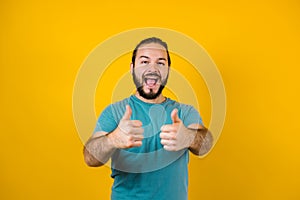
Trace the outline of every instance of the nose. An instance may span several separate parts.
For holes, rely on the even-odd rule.
[[[148,69],[146,70],[149,72],[156,72],[157,74],[158,70],[157,65],[155,64],[150,64]]]

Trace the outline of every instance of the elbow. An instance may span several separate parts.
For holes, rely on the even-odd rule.
[[[87,166],[92,167],[99,167],[103,165],[104,165],[104,164],[100,162],[96,159],[94,158],[90,158],[87,156],[85,156],[84,160]]]
[[[90,154],[86,148],[84,148],[84,160],[87,166],[92,167],[99,167],[103,165],[105,164],[103,163],[98,160],[92,155]]]
[[[212,135],[210,131],[208,131],[205,137],[202,142],[202,144],[199,151],[199,156],[203,156],[210,152],[211,148],[212,150],[214,140]]]

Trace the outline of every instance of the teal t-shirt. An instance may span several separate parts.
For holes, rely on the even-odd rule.
[[[184,149],[180,151],[173,152],[164,150],[161,144],[159,135],[161,126],[168,124],[172,124],[171,115],[172,110],[177,108],[179,117],[183,122],[186,127],[192,124],[202,124],[202,120],[198,112],[191,105],[181,104],[168,98],[164,102],[157,104],[146,103],[138,99],[136,96],[133,95],[128,98],[110,105],[102,112],[98,120],[95,132],[99,131],[112,132],[118,125],[126,110],[126,105],[130,106],[132,110],[131,120],[140,120],[143,125],[144,133],[143,146],[125,149],[119,149],[114,152],[111,159],[111,166],[112,172],[111,176],[114,180],[111,197],[112,200],[187,200],[188,173],[187,166],[189,158],[188,149]]]

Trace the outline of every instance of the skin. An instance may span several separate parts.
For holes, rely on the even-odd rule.
[[[139,83],[138,87],[139,86],[143,86],[144,93],[150,93],[150,90],[155,93],[157,93],[159,88],[162,84],[162,82],[166,81],[167,77],[169,73],[169,68],[167,58],[167,53],[163,46],[155,43],[151,43],[149,44],[143,45],[138,49],[134,67],[132,62],[130,66],[132,75],[134,71],[136,79]],[[164,95],[160,95],[155,99],[148,99],[144,98],[136,91],[136,96],[143,101],[149,103],[162,103],[165,99]],[[150,77],[158,78],[156,83],[154,87],[148,86],[142,77]],[[154,74],[161,77],[159,78],[154,75]],[[152,76],[148,74],[153,74]]]
[[[143,139],[143,133],[142,122],[138,120],[129,120],[132,113],[131,109],[127,104],[126,110],[116,129],[110,133],[104,132],[96,132],[87,142],[84,148],[84,158],[87,165],[93,167],[97,167],[106,163],[116,149],[138,147],[142,145]],[[166,151],[178,151],[187,148],[195,155],[202,155],[207,153],[212,146],[213,139],[211,134],[205,127],[200,124],[192,124],[187,127],[186,128],[178,115],[178,110],[174,109],[171,114],[172,124],[167,124],[161,127],[161,134],[160,132],[161,143]],[[134,66],[131,62],[131,73],[135,75],[138,83],[143,89],[145,93],[157,93],[160,86],[166,82],[169,72],[169,67],[167,59],[167,53],[163,46],[156,43],[144,44],[138,49]],[[144,102],[156,104],[164,102],[166,98],[161,93],[156,99],[146,99],[136,92],[135,96]],[[152,80],[150,83],[145,80]]]

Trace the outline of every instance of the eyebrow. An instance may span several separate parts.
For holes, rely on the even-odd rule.
[[[151,59],[147,56],[143,56],[143,55],[139,57],[139,59],[142,58]]]
[[[150,57],[142,55],[142,56],[139,57],[139,59],[143,58],[150,59]],[[164,58],[158,58],[158,60],[162,60],[166,61],[166,59]]]

